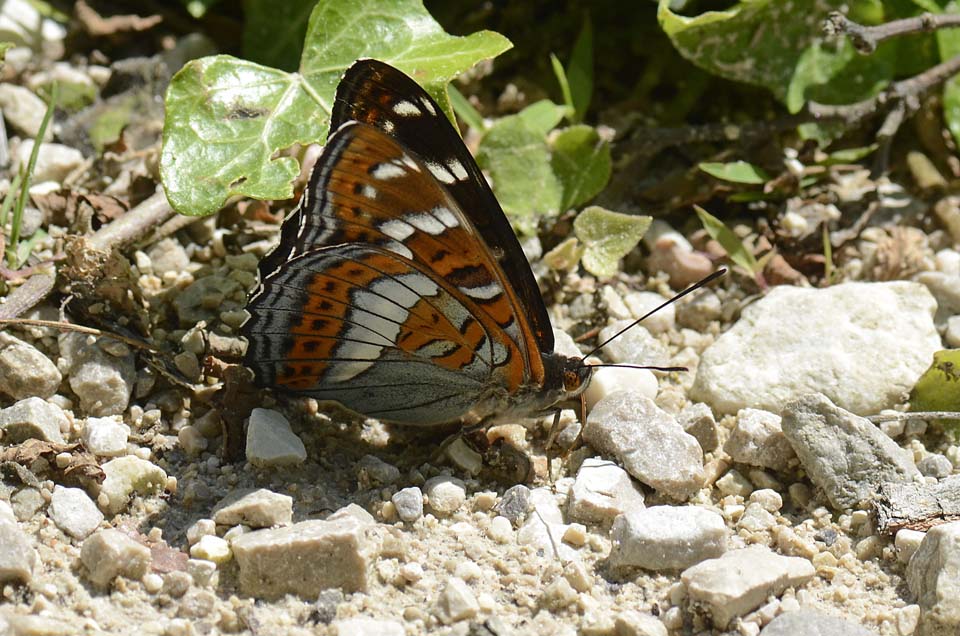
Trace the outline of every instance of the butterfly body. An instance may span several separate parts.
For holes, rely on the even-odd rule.
[[[350,67],[338,88],[329,137],[297,209],[282,224],[280,245],[260,261],[261,284],[248,301],[249,320],[240,328],[249,342],[244,364],[253,369],[260,385],[324,401],[334,401],[360,414],[407,425],[430,426],[453,422],[477,424],[539,413],[587,388],[591,369],[580,360],[555,353],[552,329],[534,278],[512,229],[468,151],[438,106],[413,80],[384,63],[365,59]]]

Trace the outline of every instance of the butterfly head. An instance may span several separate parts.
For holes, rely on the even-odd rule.
[[[553,397],[555,402],[561,402],[578,396],[588,387],[592,374],[592,369],[589,365],[585,365],[581,358],[567,356],[562,354],[554,353],[544,355],[544,363],[547,380],[545,386],[556,387]]]

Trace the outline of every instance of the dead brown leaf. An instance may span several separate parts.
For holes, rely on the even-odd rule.
[[[105,476],[94,455],[83,450],[80,444],[60,444],[34,439],[29,439],[21,443],[0,450],[0,464],[7,465],[14,464],[29,472],[37,480],[42,474],[46,479],[48,473],[52,475],[53,481],[66,486],[77,486],[92,492],[94,486],[103,482]],[[62,453],[68,453],[70,457],[68,462],[60,467],[56,457]],[[27,483],[31,480],[20,470],[16,470],[21,480]]]

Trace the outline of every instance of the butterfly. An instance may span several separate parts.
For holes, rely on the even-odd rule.
[[[434,99],[411,78],[384,62],[366,58],[349,67],[338,86],[331,118],[331,132],[296,209],[282,223],[279,245],[259,262],[260,284],[247,301],[248,320],[240,327],[249,344],[243,363],[254,371],[258,384],[292,394],[338,403],[351,411],[386,422],[431,427],[454,422],[476,425],[547,412],[553,406],[578,396],[588,385],[592,370],[583,360],[557,353],[549,317],[530,266],[502,209],[456,129]]]

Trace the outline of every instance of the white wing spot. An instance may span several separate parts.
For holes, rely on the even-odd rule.
[[[391,163],[381,163],[374,168],[371,173],[374,178],[381,180],[388,180],[404,176],[406,173],[402,167]]]
[[[385,248],[396,254],[412,260],[413,259],[413,255],[412,251],[403,244],[402,242],[393,241],[386,245],[385,244]]]
[[[445,226],[437,218],[430,214],[416,214],[404,217],[409,223],[418,229],[431,235],[440,235],[446,230]]]
[[[431,210],[431,214],[442,222],[446,227],[450,228],[459,227],[459,222],[457,218],[450,210],[450,209],[444,206],[437,206]]]
[[[414,160],[408,155],[404,154],[400,160],[402,164],[411,170],[418,172],[420,172],[420,168]]]
[[[384,223],[379,226],[379,230],[384,234],[398,241],[402,242],[415,232],[415,228],[408,223],[401,220],[394,219]]]
[[[361,361],[339,362],[332,364],[330,369],[326,375],[325,381],[332,383],[341,383],[351,380],[374,365],[375,359],[379,357],[380,348],[377,346],[377,355],[373,359]],[[351,351],[351,357],[359,357],[352,353]],[[364,347],[370,345],[360,345]],[[338,355],[341,355],[338,350]]]
[[[383,130],[389,134],[393,133],[395,129],[395,125],[393,121],[385,119],[381,123]]]
[[[396,278],[409,288],[411,288],[418,296],[425,297],[437,296],[439,289],[438,285],[422,274],[418,273],[400,275]]]
[[[465,180],[468,178],[468,174],[462,163],[457,158],[450,158],[446,164],[457,180]]]
[[[430,114],[435,116],[437,113],[433,106],[430,102],[430,100],[425,97],[421,97],[420,102],[422,105]]]
[[[382,278],[373,282],[370,286],[371,291],[407,309],[412,307],[419,301],[419,295],[403,284],[392,278]]]
[[[418,116],[421,114],[421,110],[417,105],[410,101],[402,100],[393,105],[392,109],[395,114],[405,117],[412,116]]]
[[[494,282],[483,286],[471,288],[459,287],[460,291],[472,298],[482,300],[488,300],[494,298],[502,293],[502,288],[498,283]]]
[[[433,162],[428,162],[427,166],[432,175],[441,182],[447,184],[452,184],[457,181],[456,177],[443,165]]]
[[[368,185],[364,185],[361,190],[361,194],[365,197],[371,199],[375,199],[377,196],[377,190],[372,186]]]

